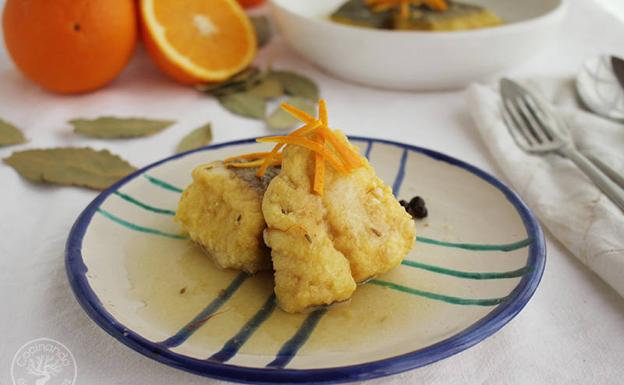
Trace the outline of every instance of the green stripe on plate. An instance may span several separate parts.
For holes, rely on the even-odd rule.
[[[431,265],[419,262],[407,260],[403,260],[401,265],[403,265],[442,274],[462,278],[479,280],[498,279],[517,278],[533,270],[531,268],[526,266],[516,270],[501,272],[472,272],[449,269],[434,265]]]
[[[474,299],[450,296],[424,291],[412,288],[386,281],[374,279],[368,282],[372,284],[415,295],[430,299],[458,305],[494,306],[506,301],[507,297],[482,299]]]
[[[172,210],[164,209],[155,207],[142,202],[138,200],[127,194],[115,190],[114,194],[131,203],[141,208],[151,212],[171,216],[175,216],[176,212]]]
[[[188,237],[182,235],[170,233],[151,228],[138,225],[131,223],[116,216],[101,208],[98,208],[97,211],[102,215],[114,222],[124,227],[136,231],[156,235],[162,236],[170,238],[184,240],[188,239]]]
[[[480,244],[462,243],[458,243],[446,242],[419,236],[416,238],[417,242],[418,242],[451,248],[457,248],[466,250],[483,251],[511,251],[523,248],[527,246],[531,243],[529,238],[517,242],[506,244]]]

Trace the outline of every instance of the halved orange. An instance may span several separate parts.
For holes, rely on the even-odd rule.
[[[248,66],[256,55],[256,37],[250,20],[236,0],[141,0],[141,12],[144,38],[148,51],[160,69],[175,80],[185,84],[193,84],[223,81]]]

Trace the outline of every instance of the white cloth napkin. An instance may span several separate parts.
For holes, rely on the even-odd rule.
[[[502,119],[498,86],[475,84],[468,89],[467,94],[469,109],[481,135],[492,156],[512,185],[551,233],[580,260],[614,288],[620,295],[624,296],[624,213],[606,196],[569,160],[555,154],[543,156],[528,155],[517,147]],[[607,120],[580,109],[576,96],[573,79],[544,79],[521,82],[531,90],[554,104],[554,112],[565,122],[579,150],[587,154],[593,154],[615,169],[624,171],[624,124]]]

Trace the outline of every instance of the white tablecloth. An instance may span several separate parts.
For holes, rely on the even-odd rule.
[[[0,164],[0,336],[0,384],[11,384],[10,369],[12,357],[22,344],[37,337],[49,337],[64,343],[77,358],[78,384],[100,385],[123,384],[214,384],[221,383],[170,368],[144,357],[120,344],[93,323],[76,302],[66,280],[64,269],[64,243],[73,221],[96,194],[86,190],[33,185],[19,177],[11,168]],[[548,233],[548,264],[541,285],[527,307],[502,330],[471,349],[435,364],[399,375],[371,381],[370,384],[621,384],[624,378],[624,300],[572,256]],[[31,141],[27,145],[0,149],[0,157],[5,158],[15,149],[67,145],[109,148],[139,167],[171,154],[179,138],[187,131],[207,121],[212,121],[216,142],[267,134],[261,123],[236,117],[223,110],[213,99],[171,82],[158,73],[143,52],[139,51],[128,69],[110,86],[96,93],[82,96],[54,96],[40,90],[18,74],[0,49],[0,116],[21,126]],[[294,54],[279,38],[263,51],[258,60],[261,64],[271,60],[275,67],[295,68],[315,78],[329,102],[333,122],[350,133],[397,140],[432,148],[466,160],[500,177],[501,173],[481,142],[467,112],[463,92],[402,93],[364,88],[329,77]],[[571,8],[563,30],[556,42],[548,51],[509,72],[513,77],[574,75],[584,58],[604,52],[623,53],[624,24],[589,0],[570,0]],[[98,141],[75,136],[64,122],[77,116],[94,117],[105,114],[177,118],[180,123],[160,134],[146,139],[119,141]]]

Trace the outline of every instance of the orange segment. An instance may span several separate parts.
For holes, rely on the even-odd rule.
[[[246,14],[236,0],[141,0],[141,12],[147,48],[157,64],[164,72],[176,80],[186,84],[223,81],[248,66],[256,55],[256,43],[254,30]]]

